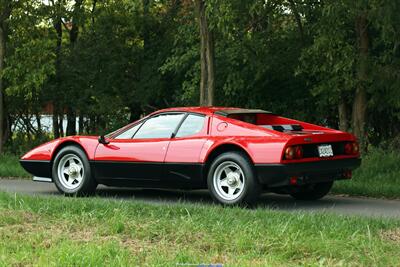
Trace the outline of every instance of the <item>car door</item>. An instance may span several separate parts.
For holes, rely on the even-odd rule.
[[[160,181],[164,173],[163,165],[168,146],[172,135],[184,117],[184,113],[164,113],[153,116],[142,122],[134,125],[117,136],[109,140],[109,144],[99,144],[95,156],[95,174],[100,183],[110,184],[110,180],[130,181],[139,182],[155,182]],[[135,183],[139,185],[142,183]]]
[[[207,133],[208,121],[208,117],[202,114],[188,113],[174,136],[169,143],[168,149],[165,160],[166,178],[172,183],[179,185],[188,185],[192,187],[195,187],[199,185],[203,182],[202,175],[203,165],[200,161],[200,153],[208,137]]]

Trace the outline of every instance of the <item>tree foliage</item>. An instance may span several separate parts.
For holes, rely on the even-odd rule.
[[[79,131],[90,134],[109,131],[156,109],[181,105],[199,105],[201,80],[201,34],[195,2],[190,0],[75,0],[57,0],[49,1],[31,0],[9,1],[12,5],[11,15],[7,21],[7,45],[4,68],[1,72],[6,108],[5,124],[9,129],[18,120],[30,121],[44,111],[44,107],[52,106],[55,120],[54,135],[74,134],[75,119],[79,117]],[[240,1],[204,0],[207,26],[212,35],[215,58],[214,105],[239,106],[267,109],[283,115],[353,131],[367,142],[375,144],[397,137],[400,129],[400,7],[399,1],[381,0],[337,1],[283,0],[268,1],[260,0]],[[32,126],[25,129],[27,134],[41,135],[43,131]],[[66,129],[59,123],[67,115],[70,129]],[[366,38],[367,50],[362,50],[361,37]],[[353,127],[360,127],[365,131],[361,134]],[[358,27],[361,17],[366,25]],[[7,1],[1,0],[2,11]],[[7,142],[13,143],[11,134]],[[361,98],[359,91],[366,93]]]

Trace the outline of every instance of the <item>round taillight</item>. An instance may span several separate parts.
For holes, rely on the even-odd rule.
[[[303,158],[303,150],[301,146],[296,146],[295,149],[295,157],[296,159],[300,159]]]
[[[287,147],[285,151],[285,159],[291,160],[292,159],[293,159],[295,155],[295,151],[293,147]]]
[[[353,154],[353,143],[346,143],[344,148],[345,154],[349,155],[352,154]]]

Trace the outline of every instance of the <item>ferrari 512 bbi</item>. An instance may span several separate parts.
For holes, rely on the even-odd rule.
[[[85,195],[94,193],[97,185],[150,188],[208,189],[212,197],[217,201],[224,204],[252,203],[262,191],[266,191],[290,195],[299,200],[318,200],[327,194],[336,180],[351,178],[352,172],[361,162],[358,143],[353,135],[336,130],[282,117],[267,111],[248,109],[217,107],[187,107],[160,110],[105,136],[76,136],[61,138],[42,145],[25,154],[20,161],[23,167],[34,176],[35,181],[54,182],[59,191],[67,195]]]

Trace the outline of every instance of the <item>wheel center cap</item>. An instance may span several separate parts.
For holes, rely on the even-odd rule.
[[[228,177],[227,181],[228,185],[233,186],[237,184],[237,178],[235,176],[232,176]]]
[[[76,168],[77,167],[72,166],[70,167],[69,168],[69,175],[72,176],[76,176],[78,172]]]

